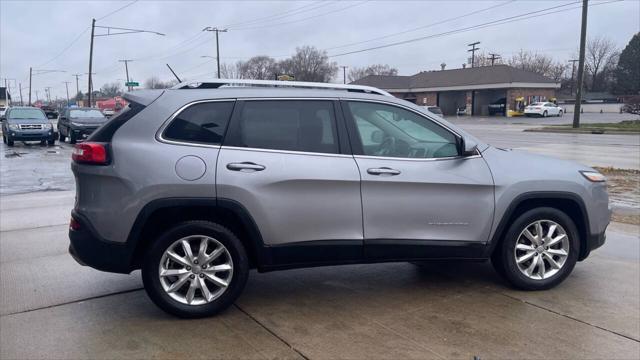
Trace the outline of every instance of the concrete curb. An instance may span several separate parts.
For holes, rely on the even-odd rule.
[[[529,129],[524,129],[523,132],[535,132],[558,133],[567,133],[590,134],[607,134],[636,135],[640,135],[640,131],[621,131],[617,130],[595,129],[597,128],[591,129],[579,129],[575,130],[571,129],[566,129],[558,128],[560,129],[540,128],[531,128]]]

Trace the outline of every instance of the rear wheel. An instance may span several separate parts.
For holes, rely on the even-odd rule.
[[[196,318],[214,315],[230,306],[242,292],[247,280],[249,268],[248,259],[243,245],[233,233],[221,225],[206,221],[190,221],[179,224],[168,231],[158,239],[145,257],[142,269],[142,276],[146,292],[154,303],[167,312],[180,317],[189,318]]]
[[[69,143],[71,144],[75,144],[77,140],[76,137],[76,133],[74,131],[70,131],[68,135],[69,135]]]
[[[542,117],[547,117],[548,116],[548,112],[545,110],[542,115]]]
[[[577,261],[580,248],[578,232],[573,222],[565,213],[553,208],[542,207],[530,210],[521,215],[511,224],[500,246],[494,253],[492,261],[498,273],[505,277],[515,287],[525,290],[542,290],[552,288],[564,280],[572,271]]]
[[[59,140],[60,142],[64,142],[65,140],[65,136],[63,134],[61,129],[59,129],[59,134],[58,132]]]

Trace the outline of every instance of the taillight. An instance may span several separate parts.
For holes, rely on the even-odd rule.
[[[103,165],[108,163],[107,150],[105,144],[97,143],[85,142],[80,144],[76,144],[73,150],[72,155],[72,160],[78,163],[92,164],[99,165]]]
[[[70,222],[69,226],[70,230],[72,230],[76,231],[80,230],[81,226],[79,222],[72,216],[70,220]]]

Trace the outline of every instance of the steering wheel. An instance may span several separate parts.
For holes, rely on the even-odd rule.
[[[376,150],[375,155],[380,156],[384,156],[392,154],[394,154],[396,149],[396,139],[391,136],[387,136],[379,146],[377,152]]]

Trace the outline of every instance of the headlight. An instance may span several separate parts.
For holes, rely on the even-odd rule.
[[[52,124],[50,123],[45,123],[47,124],[43,124],[42,128],[46,130],[50,129],[52,128]]]
[[[19,126],[16,124],[9,124],[9,129],[12,130],[19,130]]]
[[[580,171],[581,174],[587,179],[592,182],[605,182],[607,178],[603,175],[597,172],[593,171]]]

